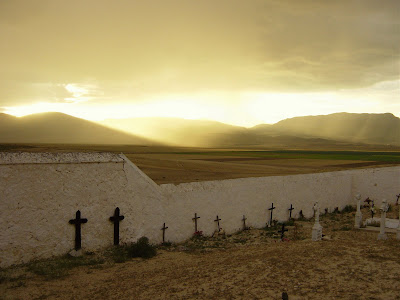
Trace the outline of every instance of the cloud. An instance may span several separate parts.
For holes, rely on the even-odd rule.
[[[292,92],[327,91],[346,88],[350,89],[370,86],[378,82],[397,79],[399,75],[400,31],[400,2],[396,0],[376,1],[340,0],[336,1],[260,0],[219,0],[186,1],[180,0],[117,1],[105,0],[68,1],[56,0],[2,0],[0,4],[0,66],[0,81],[5,82],[0,89],[0,107],[44,100],[54,102],[74,97],[64,86],[70,84],[83,85],[93,80],[104,94],[95,101],[106,102],[110,99],[126,99],[131,102],[153,93],[194,93],[206,90]]]

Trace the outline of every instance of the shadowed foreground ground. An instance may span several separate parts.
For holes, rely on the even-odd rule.
[[[290,226],[287,235],[290,241],[280,243],[275,230],[253,229],[230,236],[191,240],[179,245],[160,248],[156,257],[146,260],[138,258],[119,264],[108,262],[96,265],[75,268],[69,271],[69,275],[54,279],[34,274],[22,267],[3,270],[0,292],[0,299],[183,299],[281,299],[282,291],[287,291],[290,299],[400,299],[400,241],[395,240],[395,234],[389,234],[389,239],[385,241],[377,241],[377,232],[353,230],[354,212],[321,216],[321,222],[325,232],[332,239],[315,243],[310,240],[312,221],[295,222],[297,226]],[[398,213],[393,211],[390,217],[395,217]]]

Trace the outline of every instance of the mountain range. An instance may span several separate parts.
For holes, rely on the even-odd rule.
[[[18,118],[7,114],[0,114],[0,143],[54,143],[77,144],[104,144],[167,145],[197,147],[259,147],[302,148],[319,148],[327,146],[358,144],[389,145],[400,146],[400,119],[392,114],[364,114],[338,113],[327,115],[296,117],[283,120],[272,125],[262,124],[249,128],[230,125],[214,121],[194,120],[171,118],[143,118],[121,119],[108,119],[101,122],[93,122],[60,113],[41,113]]]
[[[149,140],[139,137],[89,121],[71,116],[61,113],[52,112],[46,113],[34,114],[19,118],[2,113],[0,113],[0,143],[45,143],[68,144],[147,144],[151,143]]]

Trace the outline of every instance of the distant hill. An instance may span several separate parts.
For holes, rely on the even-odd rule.
[[[147,139],[139,137],[106,127],[93,122],[60,113],[43,113],[39,114],[34,114],[19,118],[5,114],[0,114],[0,143],[55,143],[78,144],[128,144],[147,145],[153,143]]]
[[[110,119],[97,123],[84,120],[60,113],[43,113],[18,118],[4,114],[0,114],[0,143],[59,143],[82,144],[123,144],[146,145],[162,144],[167,145],[193,147],[227,147],[298,149],[320,149],[336,147],[347,149],[355,148],[363,144],[400,146],[400,119],[391,114],[361,114],[339,113],[321,116],[315,116],[297,117],[284,120],[272,125],[263,124],[250,128],[229,125],[214,121],[192,120],[173,118],[150,118]]]
[[[393,145],[400,145],[400,119],[389,113],[381,114],[364,114],[342,113],[334,113],[336,114],[313,116],[297,117],[283,120],[271,126],[258,125],[252,129],[256,132],[267,134],[283,134],[292,135],[300,137],[315,137],[334,140],[344,141],[354,143],[378,144]]]
[[[131,133],[136,133],[158,141],[172,145],[180,145],[196,147],[211,147],[225,145],[231,145],[235,143],[234,139],[240,139],[240,144],[252,143],[252,137],[248,136],[249,133],[247,129],[243,127],[229,125],[215,121],[193,120],[189,120],[176,118],[158,117],[152,118],[141,118],[119,119],[110,119],[100,122],[104,125]]]
[[[215,121],[189,120],[174,118],[133,118],[129,119],[109,119],[101,122],[101,124],[131,133],[139,134],[164,143],[176,146],[209,147],[251,147],[255,148],[259,147],[282,148],[326,148],[338,146],[350,147],[351,143],[344,141],[336,141],[335,139],[309,134],[305,134],[283,129],[277,128],[273,125],[262,124],[252,128],[247,128],[229,125]]]

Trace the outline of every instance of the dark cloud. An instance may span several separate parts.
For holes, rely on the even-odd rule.
[[[0,78],[4,83],[0,88],[0,106],[33,101],[44,98],[50,101],[61,101],[68,96],[62,84],[95,80],[107,95],[130,93],[132,98],[148,93],[191,92],[205,89],[224,90],[303,91],[317,91],[368,86],[381,81],[397,79],[399,75],[400,31],[400,1],[394,0],[379,1],[365,0],[314,1],[260,0],[225,0],[179,1],[149,0],[143,1],[65,0],[2,0],[0,4]]]

